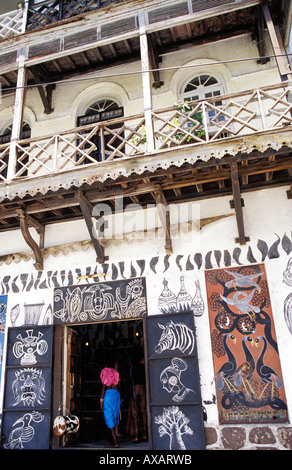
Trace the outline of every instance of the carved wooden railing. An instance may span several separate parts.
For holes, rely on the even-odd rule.
[[[205,146],[216,141],[231,139],[232,143],[238,137],[255,134],[265,131],[276,130],[292,124],[290,96],[292,96],[292,87],[282,85],[231,95],[226,95],[207,100],[184,104],[152,112],[152,119],[154,147],[153,159],[161,150],[176,148],[184,148],[189,145],[196,146]],[[147,151],[146,135],[150,133],[146,131],[144,114],[127,117],[122,117],[108,121],[87,125],[54,135],[23,140],[13,143],[0,145],[0,180],[6,183],[8,176],[8,165],[10,166],[9,179],[43,176],[90,165],[127,157],[144,155]],[[14,156],[16,163],[11,173],[11,164]]]
[[[277,86],[238,94],[226,95],[194,103],[189,102],[187,107],[180,105],[171,113],[170,109],[165,111],[153,112],[154,126],[154,134],[157,142],[156,149],[179,146],[189,143],[205,143],[224,138],[256,133],[262,131],[275,129],[292,123],[291,113],[292,103],[289,102],[292,90],[289,86],[285,87]]]
[[[50,25],[73,16],[80,15],[86,12],[94,11],[106,6],[112,0],[46,0],[35,5],[30,5],[28,9],[27,30],[34,29]]]
[[[0,15],[0,40],[8,38],[19,34],[23,32],[23,12],[22,8],[17,10],[11,11],[7,13]]]

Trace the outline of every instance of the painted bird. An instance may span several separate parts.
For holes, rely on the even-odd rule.
[[[260,395],[260,399],[261,398],[267,386],[272,383],[271,398],[273,398],[274,394],[274,387],[275,383],[278,388],[282,388],[282,384],[281,379],[275,371],[269,366],[264,363],[264,358],[267,348],[267,342],[266,337],[260,336],[255,339],[257,343],[262,339],[264,344],[260,355],[257,362],[256,367],[257,372],[262,381],[265,385]]]
[[[225,284],[226,287],[235,287],[233,288],[239,287],[243,287],[254,286],[257,290],[259,293],[261,290],[260,286],[252,279],[262,276],[263,272],[258,273],[256,274],[248,275],[244,275],[239,273],[233,272],[226,270],[226,272],[234,277],[234,279],[227,282]]]
[[[245,336],[242,340],[242,344],[245,355],[245,360],[237,369],[234,375],[234,385],[239,386],[242,382],[247,395],[254,394],[254,392],[249,382],[255,369],[255,362],[253,357],[248,347],[247,348],[246,340],[253,346],[254,342],[251,337]]]
[[[236,337],[229,333],[224,336],[223,341],[223,345],[227,355],[228,360],[223,364],[217,373],[219,376],[217,387],[220,390],[224,389],[224,383],[232,394],[237,391],[230,379],[231,379],[237,369],[237,365],[236,360],[230,349],[227,344],[227,338],[231,338],[234,344],[236,343]]]
[[[240,291],[235,293],[234,294],[232,298],[228,298],[223,296],[220,294],[221,299],[223,300],[230,305],[232,305],[239,309],[242,313],[246,314],[251,318],[249,319],[254,320],[255,316],[255,313],[259,313],[260,312],[260,308],[256,306],[250,304],[251,301],[255,291],[253,290],[249,295],[245,292]],[[242,296],[242,298],[239,297]]]
[[[25,443],[30,442],[33,438],[35,434],[34,426],[31,426],[31,422],[40,423],[45,417],[39,412],[34,411],[34,412],[25,414],[20,418],[14,422],[13,427],[19,424],[16,428],[12,430],[9,436],[8,443],[3,446],[7,449],[23,449]]]

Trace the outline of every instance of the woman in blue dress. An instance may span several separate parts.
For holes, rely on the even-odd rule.
[[[105,367],[101,372],[100,376],[103,385],[102,388],[102,392],[100,400],[100,406],[104,413],[104,416],[107,427],[111,430],[111,436],[113,443],[113,447],[119,447],[117,440],[118,435],[119,437],[118,428],[119,423],[120,407],[121,403],[120,394],[118,389],[120,380],[118,371],[114,368],[109,367]],[[112,445],[110,441],[109,445]]]

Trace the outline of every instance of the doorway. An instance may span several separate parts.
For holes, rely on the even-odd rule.
[[[137,362],[144,359],[144,329],[142,318],[137,320],[75,325],[67,327],[67,363],[66,408],[73,414],[79,416],[80,426],[78,433],[66,436],[66,446],[83,447],[97,447],[102,448],[107,447],[108,430],[105,424],[103,412],[100,407],[100,401],[102,386],[100,375],[101,370],[107,365],[108,361],[116,360],[120,376],[120,391],[122,403],[120,414],[119,432],[121,436],[119,442],[121,448],[135,447],[140,448],[148,448],[148,433],[146,438],[136,441],[130,419],[133,402],[132,366]]]

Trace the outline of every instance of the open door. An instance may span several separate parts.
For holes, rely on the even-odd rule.
[[[63,397],[66,397],[66,407],[70,414],[78,416],[80,423],[80,427],[77,433],[64,436],[64,445],[85,448],[90,447],[103,448],[107,447],[108,437],[108,430],[105,423],[103,411],[100,407],[100,400],[102,389],[102,384],[100,378],[100,372],[107,364],[109,358],[116,360],[120,376],[120,391],[122,402],[120,417],[119,431],[121,435],[119,442],[122,449],[133,446],[132,437],[132,430],[129,426],[129,421],[132,392],[131,369],[137,358],[144,356],[143,319],[75,325],[65,327],[67,330],[66,351],[64,363],[65,367],[66,384],[63,389]],[[148,447],[148,432],[147,439],[139,442],[139,446]]]

